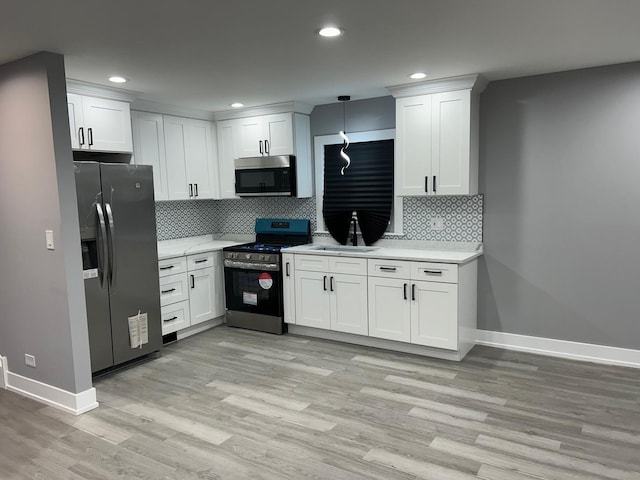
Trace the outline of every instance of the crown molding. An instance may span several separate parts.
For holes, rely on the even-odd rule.
[[[131,109],[133,110],[161,114],[191,118],[210,121],[214,120],[214,114],[210,111],[188,108],[157,102],[138,99],[131,103]]]
[[[486,88],[487,82],[483,77],[477,74],[466,75],[412,83],[386,87],[389,92],[396,98],[408,97],[412,96],[447,92],[459,90],[471,90],[475,93],[481,93]]]
[[[142,94],[142,92],[127,90],[100,85],[73,79],[66,78],[67,92],[75,94],[84,95],[108,99],[114,100],[125,101],[130,103]]]
[[[288,101],[290,102],[285,102],[260,106],[214,112],[214,117],[215,121],[241,118],[280,113],[289,113],[291,112],[309,115],[313,109],[313,106],[297,101]]]

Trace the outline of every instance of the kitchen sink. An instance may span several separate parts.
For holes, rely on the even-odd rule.
[[[349,246],[338,245],[334,246],[319,246],[312,249],[317,251],[338,252],[345,252],[360,253],[364,253],[376,250],[380,247],[356,246]]]

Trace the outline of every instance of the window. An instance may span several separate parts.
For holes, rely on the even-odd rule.
[[[328,233],[325,224],[323,214],[323,200],[325,189],[325,152],[334,153],[342,146],[342,139],[338,134],[314,137],[316,198],[317,232],[322,233]],[[366,150],[368,142],[395,140],[395,129],[375,131],[352,133],[347,133],[351,143],[350,147],[346,151],[352,158],[352,164],[344,173],[349,183],[348,175],[358,170],[363,171],[361,163],[356,170],[355,164],[358,151]],[[390,222],[386,233],[397,234],[402,234],[402,201],[401,197],[396,197],[392,188],[392,210]],[[377,173],[389,175],[387,185],[393,185],[393,164],[389,168],[383,168]],[[373,201],[376,199],[366,198],[355,199],[353,194],[349,194],[349,201]],[[382,181],[379,175],[369,175],[369,180],[376,176],[375,181]],[[332,184],[327,187],[331,189],[336,186]],[[331,162],[331,158],[326,159]]]

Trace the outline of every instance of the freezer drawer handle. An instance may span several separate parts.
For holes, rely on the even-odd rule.
[[[195,260],[195,263],[198,264],[203,263],[208,261],[208,259],[201,259],[199,260]]]
[[[382,271],[389,272],[394,272],[396,271],[396,267],[381,266],[378,268]]]
[[[178,317],[177,316],[173,316],[173,317],[166,319],[163,320],[163,322],[168,322],[173,321],[178,319]]]
[[[174,268],[174,265],[170,265],[168,266],[160,267],[160,270],[168,270]]]
[[[170,293],[176,291],[176,288],[170,288],[172,289],[165,290],[161,290],[161,293],[164,294]]]
[[[194,275],[190,275],[191,279],[191,287],[192,289],[195,288],[195,279]]]
[[[441,276],[443,275],[443,271],[442,270],[438,271],[434,270],[429,270],[425,269],[424,272],[427,275],[437,276]]]

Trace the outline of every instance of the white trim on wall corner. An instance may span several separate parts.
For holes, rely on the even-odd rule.
[[[0,356],[0,389],[6,389],[8,383],[7,379],[8,369],[7,361],[6,357]]]
[[[82,392],[75,394],[47,384],[10,372],[8,372],[7,379],[7,389],[16,393],[75,415],[79,415],[98,407],[98,403],[96,397],[96,391],[93,387]]]
[[[515,334],[482,330],[477,330],[476,344],[482,345],[557,357],[603,364],[640,368],[640,350],[629,349],[600,345]]]

